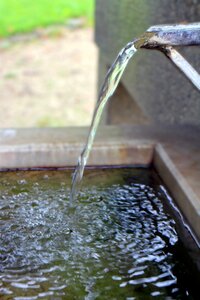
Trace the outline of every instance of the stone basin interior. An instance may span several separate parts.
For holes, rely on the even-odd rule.
[[[157,282],[157,278],[153,277],[159,274],[155,269],[155,274],[147,275],[141,268],[137,269],[135,265],[133,268],[133,278],[135,273],[145,274],[139,285],[136,279],[129,279],[132,284],[128,285],[122,279],[119,274],[116,274],[116,270],[122,270],[125,266],[127,274],[132,274],[130,265],[126,260],[121,262],[118,255],[121,257],[121,250],[122,250],[118,244],[116,248],[120,249],[120,252],[110,254],[116,259],[114,264],[113,262],[115,272],[110,274],[110,271],[106,271],[109,267],[105,266],[105,273],[109,282],[111,281],[113,286],[118,288],[121,283],[121,289],[116,291],[121,294],[118,294],[118,299],[124,299],[124,293],[127,292],[126,299],[142,299],[154,296],[163,299],[162,292],[164,291],[166,297],[172,297],[168,299],[172,299],[175,294],[177,299],[182,299],[185,297],[191,297],[191,299],[198,299],[196,287],[196,282],[199,281],[199,274],[196,269],[199,269],[199,249],[198,245],[199,239],[199,213],[198,184],[197,184],[199,176],[199,151],[198,128],[185,127],[183,132],[181,127],[175,127],[157,128],[148,126],[137,126],[131,127],[121,126],[110,126],[102,128],[97,137],[92,154],[91,153],[89,164],[91,166],[109,166],[112,170],[114,176],[109,175],[110,170],[106,169],[97,171],[90,171],[85,177],[84,181],[86,185],[91,186],[91,177],[94,182],[93,190],[101,190],[101,196],[94,195],[94,193],[87,198],[83,194],[77,210],[68,212],[70,216],[75,214],[75,220],[72,218],[78,228],[81,228],[86,231],[93,226],[96,225],[95,218],[90,219],[90,212],[97,213],[93,208],[93,203],[96,203],[102,214],[102,219],[106,211],[100,210],[105,208],[107,213],[108,207],[105,207],[104,199],[106,192],[100,189],[108,186],[104,178],[110,183],[114,190],[121,184],[122,179],[119,179],[118,171],[112,169],[113,166],[125,166],[137,168],[139,167],[146,168],[153,168],[155,171],[150,172],[145,169],[144,174],[140,170],[142,169],[124,169],[125,175],[123,175],[129,183],[133,184],[133,186],[137,191],[137,184],[144,185],[144,177],[147,181],[145,184],[146,188],[152,180],[153,177],[155,180],[153,184],[156,188],[153,192],[149,190],[149,194],[153,193],[152,199],[157,199],[157,195],[161,193],[165,204],[158,205],[157,211],[162,215],[163,207],[164,205],[167,210],[167,219],[168,217],[168,211],[171,211],[173,221],[169,221],[170,224],[175,222],[176,226],[170,229],[172,231],[167,238],[168,240],[167,248],[169,249],[173,248],[175,251],[175,257],[181,257],[180,261],[175,269],[182,270],[182,275],[187,270],[186,274],[179,279],[175,279],[176,283],[181,284],[178,286],[171,287],[167,286],[154,289],[151,287],[156,285],[151,282]],[[52,257],[49,258],[50,253],[46,254],[47,263],[51,262],[51,258],[54,262],[54,255],[57,251],[55,245],[59,245],[62,258],[57,258],[57,266],[49,264],[48,268],[39,269],[36,262],[39,258],[41,266],[45,261],[45,255],[41,257],[39,253],[44,251],[40,244],[36,243],[35,246],[39,249],[35,249],[36,257],[36,261],[31,260],[31,256],[29,252],[25,253],[29,256],[24,255],[22,246],[24,245],[24,249],[30,249],[27,246],[31,240],[34,240],[34,236],[38,241],[38,235],[43,231],[43,220],[39,203],[40,195],[38,195],[38,199],[32,199],[30,203],[23,202],[26,197],[27,199],[26,193],[28,178],[39,172],[35,171],[21,171],[16,173],[10,172],[4,172],[19,169],[24,169],[28,170],[42,168],[59,168],[60,171],[53,172],[51,175],[46,174],[47,171],[40,171],[42,175],[43,190],[45,186],[45,182],[49,182],[51,187],[45,190],[45,194],[47,197],[42,205],[43,214],[46,209],[46,214],[49,224],[54,218],[58,227],[56,230],[58,230],[68,237],[67,241],[69,241],[69,235],[75,237],[70,241],[79,244],[79,248],[88,249],[89,256],[88,265],[85,269],[80,262],[80,267],[84,268],[83,275],[86,270],[90,270],[90,265],[96,264],[94,263],[98,261],[98,253],[90,251],[90,247],[86,248],[82,247],[83,238],[82,239],[79,231],[71,231],[71,227],[64,222],[66,216],[64,213],[67,204],[66,197],[66,184],[70,177],[67,178],[67,171],[62,171],[61,169],[67,166],[71,168],[76,164],[77,158],[83,146],[87,133],[87,129],[84,128],[56,129],[11,129],[1,130],[0,135],[0,166],[2,170],[1,177],[1,194],[7,184],[11,194],[16,192],[15,201],[7,196],[11,200],[6,200],[6,195],[3,195],[2,201],[5,212],[8,207],[6,205],[6,201],[10,202],[8,206],[14,207],[13,220],[8,218],[8,224],[6,221],[6,213],[1,221],[3,225],[9,224],[10,229],[6,231],[4,238],[8,238],[8,246],[12,238],[12,234],[15,234],[16,239],[19,244],[19,248],[13,246],[13,249],[19,249],[19,253],[12,253],[9,257],[2,255],[2,259],[3,263],[8,262],[7,271],[8,271],[6,279],[2,285],[1,283],[1,289],[3,290],[2,299],[12,299],[12,295],[8,296],[10,292],[8,287],[11,285],[13,290],[23,291],[20,296],[17,291],[14,299],[37,299],[65,299],[63,293],[62,289],[70,295],[68,299],[82,299],[86,297],[85,299],[106,299],[108,293],[104,291],[109,291],[110,299],[115,299],[115,297],[112,293],[113,289],[107,286],[106,288],[101,281],[96,285],[93,280],[95,276],[82,275],[85,278],[90,278],[83,290],[79,289],[81,282],[79,287],[71,285],[71,290],[69,289],[70,281],[68,277],[68,286],[67,291],[65,285],[56,286],[56,276],[60,277],[59,272],[65,272],[66,264],[63,271],[62,263],[69,258],[64,251],[63,247],[65,239],[63,235],[59,241],[59,235],[57,240],[51,239],[46,238],[45,247],[48,248],[48,242],[52,252]],[[125,227],[122,226],[122,232],[131,233],[133,238],[135,231],[129,228],[129,223],[123,221],[128,219],[130,216],[123,215],[123,211],[125,211],[129,214],[129,208],[130,203],[126,203],[125,208],[122,206],[119,210],[119,217],[122,212],[122,221],[122,222]],[[48,285],[38,283],[44,274],[51,273],[51,269],[53,273],[51,274],[55,280],[54,285],[53,284],[49,290]],[[48,194],[49,189],[55,196],[55,192],[61,196],[59,200],[63,209],[59,212],[57,211],[58,207],[53,196]],[[27,229],[23,225],[24,219],[29,220],[30,229],[32,225],[33,232],[30,235],[30,240],[27,240]],[[15,259],[15,255],[19,255],[19,265],[21,264],[26,268],[28,264],[28,275],[26,270],[21,269],[22,274],[18,269],[14,268],[16,262]],[[152,240],[147,238],[149,233],[143,231],[144,236],[142,237],[141,232],[138,234],[137,239],[142,245],[142,241],[150,241]],[[150,207],[152,204],[149,198],[147,196],[148,200],[142,209],[144,213],[150,209],[150,214],[152,214]],[[117,198],[118,195],[123,198],[113,207],[118,207],[118,205],[122,199],[125,199],[124,195],[127,193],[127,185],[124,181],[123,184],[126,187],[123,196],[119,193],[115,194],[113,198]],[[24,277],[24,271],[30,282],[31,282],[30,287],[27,288],[27,284],[20,280],[20,276]],[[80,218],[80,206],[82,211],[86,210],[87,212],[82,221],[85,222],[85,227],[81,225]],[[34,284],[36,290],[39,289],[37,296],[34,293],[28,298],[28,290],[32,288],[34,289]],[[18,223],[22,224],[18,231],[17,222],[15,225],[15,217],[19,218],[22,213],[22,220]],[[35,267],[37,270],[35,274],[35,279],[29,276],[32,271],[30,265]],[[49,199],[52,200],[52,209],[53,215],[51,221],[51,214],[49,215],[48,209],[51,202]],[[36,180],[31,189],[33,189],[32,194],[38,191],[37,183]],[[109,215],[112,215],[112,211],[117,211],[112,207],[110,213],[107,214],[108,220],[105,220],[106,226],[109,224]],[[99,296],[97,286],[101,286],[101,282],[103,287],[101,291],[106,293]],[[70,274],[72,279],[75,273],[75,269],[73,265],[71,265]],[[163,232],[167,233],[170,227],[168,222],[165,228],[164,226]],[[168,278],[167,279],[170,286],[170,280],[174,281],[174,275],[172,271],[172,278]],[[57,231],[49,233],[49,236],[54,235],[57,239]],[[24,243],[20,231],[25,230]],[[174,248],[173,241],[177,239],[179,240],[178,244],[174,243],[178,246]],[[93,274],[99,274],[101,280],[102,278],[102,273],[97,270]],[[109,253],[105,252],[104,262],[109,257]],[[152,253],[148,253],[148,257],[147,261],[152,259],[151,258]],[[162,276],[166,275],[160,274],[162,283],[166,280]],[[13,277],[18,273],[18,277],[13,282]],[[87,257],[87,253],[79,255],[85,258]],[[173,196],[173,201],[171,203],[169,194]],[[100,234],[101,228],[101,224],[98,228],[98,234]],[[131,242],[127,244],[128,249],[131,248]],[[18,176],[18,179],[12,179],[12,176]],[[159,228],[163,228],[158,226],[156,227],[156,232],[162,229],[157,230]],[[75,250],[71,255],[78,255]],[[138,260],[142,259],[139,252],[138,256]],[[63,178],[60,180],[59,174],[62,174]],[[158,262],[158,266],[162,266],[162,262]],[[163,187],[160,191],[160,186],[167,188],[169,192]],[[157,258],[158,261],[163,261],[162,258]],[[186,266],[180,267],[187,261]],[[171,256],[171,249],[167,255]],[[34,224],[36,224],[36,229],[34,232]],[[18,209],[20,214],[15,214]],[[118,214],[113,217],[118,219]],[[143,290],[144,294],[140,294],[141,290]],[[54,193],[52,190],[53,186],[55,188]],[[25,205],[19,206],[20,202]],[[133,174],[128,176],[127,172]],[[1,273],[3,277],[5,276],[5,273]],[[27,178],[23,178],[24,173]],[[54,226],[50,229],[54,231]],[[154,266],[149,268],[154,270],[154,269]],[[76,293],[81,293],[78,297]],[[168,238],[171,234],[172,239]],[[161,293],[159,288],[163,289]],[[89,235],[88,240],[92,237]],[[171,263],[174,264],[173,258]],[[151,252],[153,248],[151,244]],[[127,240],[127,235],[124,239]],[[14,184],[12,180],[16,181]],[[132,193],[134,196],[134,189]],[[95,198],[96,202],[92,200]],[[24,208],[28,205],[27,209]],[[30,262],[26,265],[27,261]],[[8,232],[11,232],[9,236]],[[79,261],[76,256],[76,260]],[[133,252],[135,253],[135,248]],[[132,294],[130,294],[130,289]]]

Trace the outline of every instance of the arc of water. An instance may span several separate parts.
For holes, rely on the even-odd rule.
[[[77,188],[82,178],[85,166],[87,162],[89,154],[91,150],[95,136],[97,128],[99,124],[103,110],[107,102],[113,94],[116,89],[118,84],[125,69],[131,57],[136,53],[137,49],[135,45],[136,40],[127,44],[125,48],[120,51],[115,61],[109,70],[107,74],[104,82],[100,91],[99,98],[94,112],[89,134],[87,140],[86,145],[83,150],[78,160],[78,164],[73,175],[71,192],[70,197],[70,204],[72,205],[73,200],[77,192]]]
[[[79,158],[77,166],[73,175],[70,199],[71,206],[77,192],[77,188],[82,178],[85,166],[87,162],[93,143],[98,125],[104,108],[107,102],[113,94],[130,59],[137,51],[139,48],[154,49],[162,51],[185,75],[194,85],[200,91],[200,76],[194,68],[181,56],[179,52],[174,49],[173,46],[177,46],[200,45],[200,23],[193,23],[195,24],[181,25],[164,25],[151,27],[139,38],[127,44],[120,52],[107,74],[99,95],[99,98],[94,112],[89,134],[87,140],[86,144]]]

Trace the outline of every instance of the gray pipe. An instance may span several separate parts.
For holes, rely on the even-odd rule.
[[[160,50],[177,66],[179,70],[183,72],[184,74],[197,89],[200,90],[200,75],[185,59],[180,53],[173,48],[173,46],[189,46],[196,45],[200,46],[200,23],[188,23],[190,24],[159,25],[153,26],[148,29],[143,35],[134,41],[134,44],[137,49],[141,48],[152,49]]]
[[[183,46],[200,45],[200,23],[188,23],[190,24],[166,25],[159,25],[150,27],[147,31],[147,35],[151,35],[152,34],[145,44],[145,47],[154,48],[162,46]]]

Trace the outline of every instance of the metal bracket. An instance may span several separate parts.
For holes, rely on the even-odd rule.
[[[200,92],[200,75],[193,67],[174,47],[179,46],[200,46],[200,23],[191,23],[186,24],[162,25],[153,26],[148,29],[146,33],[142,36],[143,44],[138,47],[150,49],[155,49],[163,52],[189,80]]]

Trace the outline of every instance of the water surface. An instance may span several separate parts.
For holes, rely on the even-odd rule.
[[[154,171],[128,168],[122,169],[103,169],[87,171],[83,182],[83,186],[78,198],[76,209],[69,206],[70,180],[70,171],[27,171],[1,173],[0,182],[0,299],[28,300],[37,299],[93,299],[104,300],[125,299],[129,300],[138,299],[195,299],[195,291],[198,296],[198,290],[195,284],[196,279],[191,270],[191,265],[187,263],[187,257],[176,231],[176,224],[163,203],[167,201],[162,190],[162,184]],[[66,197],[66,188],[68,192]]]

